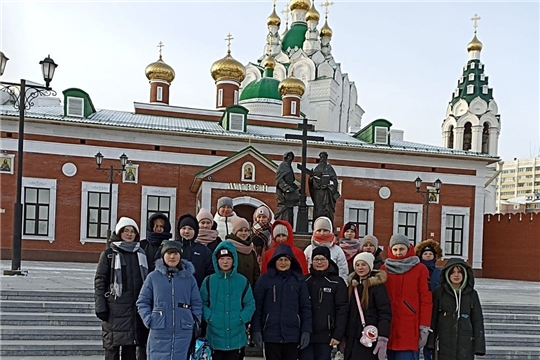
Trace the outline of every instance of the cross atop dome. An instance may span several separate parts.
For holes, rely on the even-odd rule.
[[[164,44],[160,41],[157,46],[159,49],[159,57],[161,60],[162,56],[162,49],[164,46]]]
[[[233,40],[234,39],[230,33],[228,33],[225,39],[227,42],[227,52],[229,55],[231,51],[230,50],[231,40]]]
[[[480,19],[481,21],[481,17],[477,16],[479,15],[475,13],[473,17],[472,16],[471,21],[473,21],[474,32],[476,33],[477,32],[478,22]]]
[[[325,7],[325,15],[327,16],[329,12],[329,7],[333,5],[334,3],[331,1],[326,0],[324,3],[321,3],[322,8],[323,7]]]

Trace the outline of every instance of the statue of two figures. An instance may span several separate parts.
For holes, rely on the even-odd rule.
[[[309,177],[308,183],[310,196],[313,202],[313,221],[321,216],[327,216],[333,223],[336,202],[340,195],[338,191],[338,180],[337,175],[331,164],[328,163],[328,154],[325,152],[320,152],[317,166],[311,170],[305,169]],[[299,198],[299,189],[295,182],[294,172],[292,168],[292,162],[295,155],[291,152],[287,152],[276,173],[276,185],[277,207],[275,218],[285,220],[292,224],[294,220],[293,207],[298,206]]]

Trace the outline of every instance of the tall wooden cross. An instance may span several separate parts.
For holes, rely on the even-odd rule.
[[[227,42],[227,52],[230,53],[230,49],[231,41],[232,40],[234,39],[230,33],[228,33],[225,39]]]
[[[478,22],[480,19],[481,21],[481,17],[477,16],[479,15],[475,13],[473,17],[472,16],[471,21],[473,21],[474,32],[476,33],[477,32]]]
[[[301,165],[297,163],[297,167],[301,170],[301,184],[299,205],[296,226],[296,232],[301,233],[308,233],[308,211],[306,201],[306,175],[312,172],[306,167],[307,153],[307,141],[324,141],[324,137],[308,135],[308,130],[313,130],[312,125],[308,124],[308,120],[305,116],[302,123],[298,124],[298,128],[302,130],[301,135],[295,134],[285,134],[285,139],[292,139],[301,140],[302,144],[302,148]]]
[[[159,56],[161,59],[162,55],[162,49],[164,46],[164,44],[160,41],[157,46],[159,49]]]
[[[325,7],[325,15],[327,16],[329,12],[329,7],[333,5],[334,3],[331,1],[326,0],[324,3],[321,3],[322,8],[323,7]]]

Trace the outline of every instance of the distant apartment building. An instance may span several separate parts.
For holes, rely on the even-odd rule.
[[[496,195],[497,197],[496,208],[497,212],[511,212],[540,211],[540,204],[536,201],[540,192],[540,157],[525,159],[516,159],[504,163],[501,171],[498,177],[497,191]],[[519,202],[522,206],[516,206]],[[507,206],[512,203],[514,206]]]

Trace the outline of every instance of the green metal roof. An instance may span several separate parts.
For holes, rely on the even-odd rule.
[[[282,100],[281,96],[279,92],[278,88],[280,81],[277,79],[268,77],[264,77],[248,84],[242,91],[240,96],[239,101],[245,100],[262,98],[269,99]]]
[[[461,99],[464,99],[469,104],[474,98],[479,97],[488,102],[493,99],[492,89],[488,87],[487,95],[483,93],[482,88],[484,85],[488,86],[488,76],[484,76],[484,80],[481,80],[481,77],[484,73],[484,65],[478,60],[469,60],[463,71],[463,82],[458,81],[458,86],[459,92],[458,96],[454,96],[450,102],[451,106],[455,104]],[[470,84],[474,86],[474,91],[470,94],[467,93],[467,88]],[[474,80],[469,80],[469,74],[474,74]]]
[[[302,48],[305,40],[305,36],[307,29],[307,24],[300,22],[296,22],[298,23],[293,23],[291,27],[284,37],[282,43],[282,49],[285,53],[289,48],[293,49],[295,47]]]

